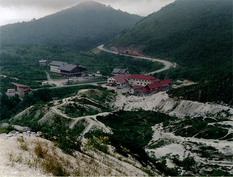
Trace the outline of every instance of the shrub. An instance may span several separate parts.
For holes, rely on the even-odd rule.
[[[29,143],[25,142],[24,138],[17,138],[17,139],[20,143],[20,148],[25,151],[26,151],[30,148],[28,148],[28,144]]]

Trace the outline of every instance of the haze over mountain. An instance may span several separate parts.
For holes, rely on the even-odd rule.
[[[193,1],[185,0],[177,0],[173,3],[168,5],[157,12],[150,15],[142,20],[133,27],[123,32],[111,41],[104,45],[109,48],[114,47],[118,49],[118,51],[139,54],[144,54],[161,58],[170,58],[171,61],[174,61],[184,68],[168,73],[173,77],[180,77],[198,80],[204,77],[213,78],[217,75],[223,75],[229,72],[232,72],[232,0],[197,0]]]
[[[49,45],[55,45],[60,46],[69,47],[81,50],[88,50],[111,39],[121,32],[121,31],[133,26],[137,22],[143,17],[136,15],[132,15],[128,13],[117,10],[103,4],[92,1],[88,1],[79,4],[71,8],[64,10],[52,15],[47,16],[38,20],[35,20],[28,22],[19,23],[11,25],[7,25],[0,27],[1,33],[1,44],[26,44]]]

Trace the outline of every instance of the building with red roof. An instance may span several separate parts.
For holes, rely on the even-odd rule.
[[[140,88],[139,93],[145,94],[149,94],[150,90],[148,87],[145,87],[141,89]]]
[[[151,84],[155,82],[159,82],[160,80],[156,78],[152,77],[154,76],[148,75],[132,75],[128,80],[129,84],[132,86],[139,86],[137,85],[145,86],[149,84]]]
[[[129,79],[131,75],[115,75],[117,76],[110,77],[107,82],[108,85],[113,85],[111,86],[116,85],[119,87],[124,87],[128,85],[128,79]]]
[[[130,94],[134,94],[138,93],[139,90],[143,88],[143,86],[134,86],[136,87],[132,87],[129,91]]]
[[[25,93],[32,94],[32,90],[31,90],[30,86],[20,84],[16,83],[12,83],[14,82],[11,83],[17,87],[17,89],[16,93],[20,96],[21,96],[21,97],[25,95]]]
[[[149,84],[145,87],[142,89],[138,91],[141,93],[146,94],[153,93],[157,93],[161,91],[165,91],[171,89],[172,87],[172,81],[168,79],[166,80],[160,81],[155,83]]]

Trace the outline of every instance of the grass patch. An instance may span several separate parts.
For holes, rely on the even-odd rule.
[[[107,154],[110,152],[108,152],[108,148],[107,144],[109,144],[109,137],[106,136],[102,137],[103,136],[97,137],[94,136],[90,138],[89,137],[87,145],[90,145],[99,150]]]
[[[16,140],[20,142],[20,146],[19,146],[22,150],[27,151],[29,150],[28,145],[28,143],[23,139],[25,138],[16,138],[18,139]]]

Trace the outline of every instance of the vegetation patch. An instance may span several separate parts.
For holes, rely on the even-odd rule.
[[[163,122],[165,120],[175,119],[175,117],[171,117],[167,115],[157,112],[147,111],[141,110],[135,111],[122,111],[115,112],[110,115],[102,117],[103,116],[98,116],[97,119],[102,122],[108,126],[112,128],[113,134],[106,134],[99,130],[93,131],[86,134],[85,135],[86,138],[93,139],[94,136],[99,139],[102,137],[109,137],[109,144],[115,147],[117,152],[127,157],[128,157],[128,153],[129,154],[141,162],[145,166],[151,163],[158,165],[155,161],[148,156],[144,149],[144,147],[148,144],[152,137],[153,132],[151,126],[154,126],[155,124]],[[169,174],[165,171],[163,170],[164,174]]]
[[[17,130],[12,126],[10,125],[6,127],[0,127],[0,134],[3,133],[7,133],[7,134],[13,130]]]
[[[228,134],[228,128],[223,125],[210,123],[208,122],[219,122],[228,120],[228,118],[225,118],[221,116],[218,120],[218,118],[214,119],[199,117],[189,118],[191,117],[187,116],[185,118],[175,122],[171,121],[167,121],[163,123],[163,127],[172,132],[174,132],[175,135],[179,136],[188,137],[192,137],[210,139],[220,139],[225,138]],[[229,137],[230,140],[233,137]]]
[[[89,85],[84,85],[82,86],[77,86],[69,87],[69,89],[65,88],[48,89],[44,89],[38,90],[33,92],[33,95],[25,95],[25,96],[22,101],[20,100],[18,96],[14,97],[9,97],[4,94],[0,96],[0,108],[4,111],[0,111],[0,120],[8,119],[24,110],[32,105],[38,105],[36,106],[42,105],[49,102],[53,100],[52,97],[57,97],[58,99],[62,99],[68,97],[73,96],[77,94],[79,90],[86,89],[96,89],[102,91],[103,91],[103,96],[99,98],[101,100],[100,103],[103,103],[103,100],[107,99],[112,100],[110,99],[114,99],[114,93],[110,97],[108,93],[113,93],[115,92],[113,91],[107,91],[107,89],[106,88]]]
[[[90,145],[99,150],[107,154],[109,153],[108,150],[108,144],[110,144],[109,139],[109,137],[105,136],[106,137],[99,136],[101,137],[97,137],[93,136],[94,137],[88,138],[88,142],[87,145],[89,145],[90,147]]]
[[[147,149],[155,149],[168,145],[172,143],[173,143],[175,142],[169,139],[160,139],[162,138],[158,139],[157,141],[153,141],[149,144],[151,145],[146,146]]]
[[[178,97],[187,100],[191,100],[205,103],[206,102],[214,102],[220,104],[224,103],[226,104],[233,105],[233,99],[232,94],[231,94],[233,89],[232,84],[232,73],[230,73],[230,74],[216,77],[212,80],[208,81],[203,81],[198,84],[193,85],[174,89],[168,91],[169,97],[176,98]]]

